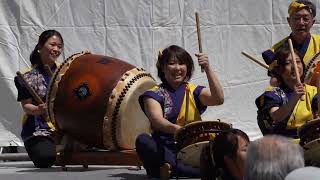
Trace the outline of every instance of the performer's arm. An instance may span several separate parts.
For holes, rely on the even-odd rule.
[[[197,58],[198,56],[198,61],[199,65],[203,68],[206,73],[208,81],[209,87],[210,88],[205,88],[201,91],[200,96],[200,100],[203,105],[211,106],[214,105],[218,105],[223,104],[224,100],[224,97],[223,88],[220,83],[217,77],[217,76],[212,69],[209,64],[208,57],[208,55],[203,53],[196,54]]]
[[[37,116],[46,114],[46,104],[41,104],[37,106],[37,105],[32,104],[32,100],[31,98],[29,99],[21,100],[21,104],[23,109],[26,114]]]
[[[280,107],[272,107],[269,111],[271,119],[276,123],[281,121],[283,120],[290,115],[290,114],[295,107],[299,99],[305,94],[305,90],[303,84],[297,84],[295,87],[295,92],[293,96],[288,102],[288,103],[283,105]]]
[[[145,112],[151,123],[152,128],[154,129],[162,132],[174,134],[175,133],[181,128],[181,126],[174,124],[169,121],[163,117],[163,112],[160,103],[153,99],[148,97],[145,97],[143,100],[144,104],[144,108]]]

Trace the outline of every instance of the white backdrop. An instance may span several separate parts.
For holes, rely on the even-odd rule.
[[[149,0],[11,0],[0,0],[0,115],[0,146],[13,145],[21,145],[20,137],[22,109],[16,101],[17,92],[15,88],[13,80],[16,71],[24,69],[30,65],[29,55],[36,44],[39,35],[43,30],[55,29],[61,32],[65,42],[65,56],[61,60],[85,49],[90,49],[92,53],[111,56],[124,60],[136,66],[142,67],[156,77],[155,63],[158,50],[172,44],[176,44],[183,47],[194,56],[198,48],[194,13],[199,11],[203,46],[203,51],[209,54],[211,65],[218,75],[223,85],[225,94],[225,102],[222,106],[209,107],[202,119],[211,120],[219,119],[233,124],[233,127],[244,130],[253,139],[262,136],[256,122],[256,108],[254,102],[256,97],[263,92],[268,83],[268,77],[265,69],[249,61],[240,54],[244,50],[260,58],[260,53],[288,34],[290,30],[286,21],[289,0]],[[204,74],[197,65],[192,81],[197,84],[208,85]],[[317,17],[317,22],[312,31],[316,33],[319,26]],[[320,8],[320,0],[314,0],[315,5]]]

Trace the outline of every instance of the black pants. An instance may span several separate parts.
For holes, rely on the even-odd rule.
[[[35,136],[30,139],[29,139],[23,143],[29,156],[32,161],[37,168],[48,168],[52,166],[55,162],[56,156],[56,150],[55,145],[52,139],[48,137],[39,136]]]
[[[150,135],[146,134],[140,134],[136,140],[136,150],[138,155],[144,166],[149,177],[159,178],[160,174],[160,167],[165,163],[169,163],[173,169],[172,170],[172,176],[177,176],[177,172],[180,177],[200,178],[200,169],[192,167],[193,166],[186,165],[179,161],[178,161],[176,165],[176,153],[171,149],[175,148],[170,148],[162,144],[157,143]]]

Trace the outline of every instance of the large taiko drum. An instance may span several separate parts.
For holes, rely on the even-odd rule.
[[[304,82],[308,84],[313,86],[317,86],[317,74],[320,73],[320,53],[318,53],[312,57],[306,65],[305,77]]]
[[[152,76],[141,68],[137,68],[121,60],[106,56],[91,54],[85,51],[80,53],[73,55],[64,62],[53,75],[48,91],[47,102],[49,116],[59,131],[64,133],[86,145],[103,149],[131,149],[135,148],[135,139],[141,133],[146,133],[150,132],[150,125],[148,119],[142,111],[138,102],[138,98],[142,93],[156,84]]]
[[[300,140],[300,145],[303,147],[304,151],[304,157],[307,163],[313,165],[320,165],[320,119],[315,119],[307,122],[302,126],[298,129],[298,133]]]
[[[177,159],[185,164],[190,165],[194,167],[200,167],[200,156],[203,149],[209,142],[209,140],[213,140],[216,135],[222,131],[230,129],[233,125],[222,122],[219,119],[214,121],[198,121],[190,123],[185,126],[178,131],[175,135],[175,139],[177,146]]]

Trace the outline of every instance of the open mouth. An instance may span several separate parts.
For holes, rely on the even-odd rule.
[[[306,32],[306,29],[300,29],[296,30],[299,32]]]

